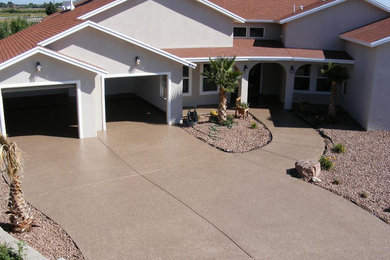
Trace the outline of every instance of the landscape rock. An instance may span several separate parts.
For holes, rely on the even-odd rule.
[[[306,181],[314,180],[319,180],[319,176],[321,172],[321,166],[319,162],[314,160],[302,160],[295,163],[295,167],[299,175]]]

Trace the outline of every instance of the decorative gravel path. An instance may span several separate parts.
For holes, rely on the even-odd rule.
[[[209,115],[200,115],[198,124],[191,126],[182,126],[182,128],[190,134],[216,148],[226,152],[237,153],[241,153],[250,151],[264,146],[272,140],[272,136],[269,130],[259,121],[251,115],[244,119],[239,117],[235,119],[231,129],[225,126],[218,125],[209,121]],[[251,125],[254,121],[257,125],[257,129],[252,129]],[[234,112],[229,111],[231,115]]]
[[[34,223],[36,226],[29,232],[21,234],[15,233],[10,233],[11,235],[20,240],[26,241],[25,243],[34,248],[44,256],[50,259],[66,258],[67,260],[84,259],[83,255],[66,232],[57,224],[39,211],[32,207],[32,213],[34,217]],[[0,218],[0,225],[5,231],[9,231],[9,224],[8,215],[6,215],[9,191],[9,188],[0,174],[0,207],[1,211]]]
[[[350,130],[322,129],[320,130],[330,138],[334,144],[342,143],[346,148],[346,152],[342,154],[335,154],[327,148],[325,156],[336,156],[334,169],[330,171],[322,171],[321,181],[318,185],[334,192],[348,199],[371,212],[386,222],[390,224],[390,131],[366,131]],[[340,184],[335,184],[336,179],[340,181]],[[330,148],[333,146],[328,141]]]

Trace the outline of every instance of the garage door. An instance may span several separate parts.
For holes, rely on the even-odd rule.
[[[75,84],[64,84],[66,85],[44,86],[23,87],[3,88],[1,91],[2,99],[1,97],[3,111],[1,121],[2,132],[6,132],[10,136],[38,135],[53,136],[76,138],[80,137],[80,128],[78,112],[78,107],[77,88]]]

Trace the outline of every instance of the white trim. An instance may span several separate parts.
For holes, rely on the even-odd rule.
[[[188,93],[186,93],[182,92],[182,95],[185,96],[192,96],[192,78],[193,70],[189,68],[188,67],[189,71],[189,75],[190,76],[186,77],[183,76],[182,80],[184,83],[184,79],[188,79],[189,83],[188,88]]]
[[[219,88],[217,85],[217,90],[215,91],[203,91],[203,81],[205,77],[202,74],[202,73],[204,70],[204,65],[205,65],[207,64],[202,64],[200,72],[200,84],[199,95],[214,95],[219,93]]]
[[[279,21],[280,24],[283,24],[300,18],[308,15],[322,10],[347,1],[348,0],[336,0],[334,1],[333,1],[315,8],[311,9],[289,17]]]
[[[390,42],[390,36],[381,39],[370,43],[368,42],[363,41],[348,37],[344,36],[339,36],[339,38],[362,45],[372,48]]]
[[[277,23],[277,21],[273,20],[267,20],[251,19],[247,19],[246,18],[245,23]]]
[[[390,7],[379,2],[375,0],[366,0],[366,1],[375,6],[384,10],[388,12],[390,12]]]
[[[223,8],[222,7],[215,4],[209,1],[205,0],[196,0],[199,2],[227,16],[234,19],[236,21],[241,23],[245,23],[245,19]]]
[[[65,31],[47,39],[37,44],[42,46],[46,46],[61,39],[65,37],[81,30],[88,27],[93,28],[100,31],[135,45],[139,47],[143,48],[160,55],[167,58],[175,61],[189,67],[194,68],[196,67],[196,65],[181,58],[177,56],[155,47],[120,33],[98,24],[91,21],[87,21],[85,22]]]
[[[106,104],[105,99],[106,101],[105,86],[105,77],[102,76],[101,79],[101,98],[102,112],[101,110],[102,116],[102,130],[105,131],[107,130],[106,117]]]
[[[127,1],[128,0],[117,0],[94,10],[83,15],[78,17],[77,19],[83,20],[87,19],[91,17],[107,10],[114,7]]]
[[[1,96],[0,105],[0,121],[1,127],[3,134],[6,134],[5,120],[2,94],[1,93],[3,89],[10,89],[27,88],[31,88],[43,86],[47,86],[68,85],[75,85],[76,89],[77,108],[78,126],[78,130],[79,138],[82,139],[84,138],[83,131],[82,105],[82,100],[81,96],[82,94],[81,89],[81,85],[80,80],[74,80],[72,81],[56,81],[40,82],[26,83],[4,84],[0,84],[0,98]]]
[[[102,89],[103,87],[105,88],[105,79],[114,78],[136,77],[156,76],[160,76],[163,75],[167,76],[167,99],[166,106],[167,104],[166,112],[166,116],[167,124],[171,125],[173,124],[172,120],[171,109],[171,72],[164,72],[146,73],[140,72],[142,73],[122,74],[116,74],[102,75],[102,79],[104,82],[102,85]],[[102,93],[102,111],[103,131],[106,131],[106,104],[105,100],[106,96],[105,93],[105,89],[100,92]]]
[[[60,60],[72,65],[94,72],[98,74],[108,74],[105,70],[95,67],[94,66],[75,59],[71,57],[62,54],[55,51],[50,50],[46,48],[38,46],[23,53],[0,64],[0,70],[2,70],[12,65],[32,56],[38,53]]]
[[[237,56],[236,58],[236,62],[245,61],[273,61],[277,62],[288,61],[295,61],[310,62],[327,63],[331,62],[339,64],[354,64],[354,60],[349,60],[329,59],[311,58],[295,57],[281,56],[277,57],[265,56]],[[200,63],[209,61],[209,57],[201,57],[193,58],[189,57],[184,59],[188,60],[188,61]],[[211,57],[212,60],[216,60],[221,58],[220,57]]]
[[[199,2],[217,11],[218,12],[223,14],[241,23],[245,23],[245,19],[211,2],[206,0],[196,0]],[[117,0],[94,10],[90,12],[78,17],[78,19],[85,20],[118,5],[123,3],[127,1],[128,0]]]

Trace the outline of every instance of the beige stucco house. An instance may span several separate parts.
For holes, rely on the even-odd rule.
[[[66,88],[70,95],[75,95],[79,138],[95,137],[98,131],[106,129],[106,95],[133,93],[165,112],[167,124],[179,123],[182,118],[182,109],[186,106],[216,104],[218,100],[217,89],[202,78],[201,72],[208,67],[208,57],[237,56],[237,68],[244,73],[237,94],[245,101],[255,100],[260,95],[276,95],[287,110],[291,109],[294,102],[328,103],[330,91],[329,87],[319,70],[330,61],[348,66],[352,78],[341,87],[338,101],[365,129],[390,129],[390,89],[388,85],[390,81],[390,9],[376,1],[366,0],[301,0],[255,1],[235,0],[86,0],[67,6],[63,10],[46,18],[42,22],[0,41],[0,94],[12,97],[12,93],[35,90],[36,96]],[[6,132],[7,119],[4,114],[3,97],[0,96],[0,123],[2,133]]]

